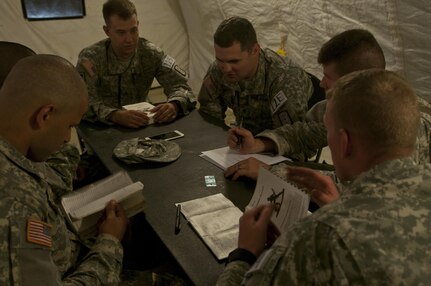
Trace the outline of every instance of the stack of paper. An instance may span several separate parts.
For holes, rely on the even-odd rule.
[[[212,150],[202,152],[200,157],[205,159],[222,169],[225,170],[229,167],[239,162],[248,158],[253,157],[269,165],[272,165],[289,159],[285,157],[281,156],[274,156],[262,154],[241,154],[236,150],[232,149],[227,146],[227,147],[220,148]]]

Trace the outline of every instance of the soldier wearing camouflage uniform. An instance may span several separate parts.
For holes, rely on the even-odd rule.
[[[200,111],[217,118],[224,119],[228,107],[233,110],[238,124],[258,137],[270,137],[274,130],[304,119],[307,111],[307,103],[313,91],[312,83],[305,71],[289,60],[281,57],[270,49],[260,49],[253,26],[248,20],[238,17],[233,17],[221,23],[214,35],[214,41],[216,61],[209,67],[201,88],[198,98],[200,105]]]
[[[85,85],[73,66],[65,60],[56,56],[39,55],[26,58],[17,63],[7,78],[0,93],[0,195],[0,285],[118,285],[122,266],[123,250],[120,241],[128,224],[123,210],[111,202],[107,207],[106,218],[102,221],[97,238],[90,244],[84,245],[68,227],[59,205],[61,195],[72,190],[72,181],[79,158],[77,149],[67,145],[45,162],[46,158],[61,145],[70,139],[70,127],[77,124],[87,108],[87,95]]]
[[[431,164],[417,165],[410,156],[414,150],[419,119],[417,99],[409,84],[394,73],[377,69],[355,72],[340,79],[329,93],[325,119],[325,126],[328,132],[328,140],[337,173],[344,186],[339,199],[321,208],[308,217],[295,224],[282,234],[268,250],[264,250],[269,222],[273,209],[270,205],[262,206],[246,211],[240,221],[239,248],[229,255],[227,267],[218,280],[218,285],[322,285],[333,284],[346,285],[350,284],[367,285],[427,285],[431,278],[431,251]],[[317,172],[302,168],[289,168],[289,179],[313,192],[319,192],[321,197],[333,192],[336,187],[333,182]],[[384,110],[380,109],[381,104],[388,107]],[[345,108],[353,104],[354,108]]]
[[[149,41],[143,38],[139,38],[137,14],[134,4],[127,0],[109,0],[104,4],[103,13],[106,24],[104,29],[109,38],[98,42],[80,51],[77,68],[87,84],[90,99],[89,109],[84,118],[91,121],[99,121],[109,124],[114,123],[129,127],[136,128],[147,124],[149,119],[145,113],[131,110],[121,110],[122,106],[148,100],[148,94],[155,77],[161,85],[168,98],[168,102],[159,105],[153,110],[155,122],[170,122],[180,115],[188,114],[190,110],[194,108],[196,101],[191,89],[187,83],[186,73],[176,64],[175,60]]]
[[[385,69],[385,59],[382,49],[372,34],[368,31],[360,29],[352,29],[343,32],[335,36],[323,45],[319,52],[318,61],[322,66],[324,75],[320,84],[326,91],[330,89],[340,77],[357,70],[373,68]],[[249,134],[242,132],[243,140],[243,148],[254,149],[255,152],[270,152],[277,150],[279,154],[304,154],[304,158],[308,158],[316,150],[327,146],[326,131],[323,121],[326,104],[326,100],[316,103],[307,113],[305,120],[281,127],[275,130],[270,134],[263,133],[275,143],[275,149],[264,149],[256,150],[255,146],[260,138],[254,138]],[[421,113],[421,122],[418,132],[414,157],[415,163],[422,164],[430,162],[431,126],[431,105],[424,100],[418,97]],[[255,180],[260,166],[270,167],[260,162],[256,162],[252,158],[226,169],[226,176],[234,176],[235,179],[241,176],[246,176]],[[271,171],[282,178],[286,178],[285,171],[286,164],[282,163],[271,167]],[[382,105],[383,110],[386,105]]]

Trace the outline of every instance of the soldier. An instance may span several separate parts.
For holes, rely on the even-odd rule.
[[[360,29],[351,29],[343,32],[333,37],[323,45],[319,52],[318,61],[322,66],[324,75],[321,81],[321,87],[328,91],[339,78],[351,72],[363,69],[376,68],[385,69],[385,59],[383,51],[374,36],[368,31]],[[292,125],[277,129],[275,142],[277,142],[276,150],[280,154],[304,152],[311,155],[314,150],[327,146],[326,130],[323,124],[323,117],[327,100],[318,103],[308,111],[306,120],[302,122],[297,122]],[[421,108],[421,124],[419,128],[414,156],[416,162],[422,164],[430,161],[431,116],[430,105],[418,97]],[[256,159],[251,158],[227,169],[225,175],[236,179],[241,176],[245,176],[256,179],[259,167],[271,168]],[[244,130],[237,130],[236,133],[242,136],[242,149],[251,152],[266,152],[274,150],[255,147],[260,145],[259,138],[255,138]],[[272,171],[281,177],[285,179],[285,164],[280,164],[273,167]],[[228,142],[229,146],[234,147],[237,141],[237,134],[230,134]],[[383,110],[386,105],[380,106]]]
[[[87,107],[88,98],[86,88],[84,83],[72,64],[60,57],[48,55],[35,55],[20,60],[9,73],[0,92],[0,242],[0,285],[78,285],[113,285],[118,283],[122,267],[123,249],[120,242],[126,229],[127,219],[121,207],[114,202],[110,202],[106,209],[106,218],[101,221],[98,235],[93,244],[85,246],[69,229],[58,205],[61,195],[71,190],[72,179],[75,173],[79,155],[76,149],[65,143],[70,140],[71,127],[78,124]],[[47,160],[48,156],[64,145],[61,150],[52,157]]]
[[[282,234],[268,250],[264,250],[269,222],[273,206],[265,205],[246,211],[240,220],[238,248],[229,255],[227,266],[218,281],[218,285],[325,285],[331,284],[388,285],[402,284],[411,285],[427,284],[430,280],[431,218],[429,214],[431,207],[431,164],[416,165],[411,155],[414,151],[419,121],[417,98],[408,83],[394,73],[379,69],[371,69],[352,73],[340,79],[329,92],[324,122],[328,135],[328,141],[337,174],[343,183],[343,191],[337,200],[295,224]],[[301,169],[291,168],[291,177],[297,177],[294,181],[324,195],[328,189],[337,189],[333,182],[317,172],[311,177]]]
[[[246,19],[239,17],[233,17],[223,21],[217,29],[214,35],[214,45],[216,61],[210,66],[204,79],[198,98],[200,105],[200,111],[223,120],[228,107],[232,109],[236,117],[238,128],[232,128],[231,134],[236,136],[239,128],[257,137],[262,146],[266,144],[275,144],[272,140],[278,129],[286,125],[290,125],[298,121],[304,120],[307,109],[307,103],[313,92],[312,83],[306,72],[287,58],[283,58],[270,49],[261,49],[257,41],[256,33],[251,23]],[[242,145],[240,152],[248,151]]]
[[[84,118],[90,121],[99,121],[109,124],[117,124],[132,128],[137,128],[148,124],[149,118],[145,112],[122,109],[122,106],[139,102],[147,101],[148,92],[155,77],[161,85],[168,98],[168,103],[159,104],[149,112],[154,113],[154,122],[171,122],[180,115],[188,114],[190,110],[194,108],[196,101],[191,89],[187,83],[186,73],[176,64],[175,60],[149,41],[143,38],[139,38],[137,12],[133,3],[128,0],[108,0],[103,7],[103,15],[106,24],[103,28],[109,38],[98,42],[80,51],[77,68],[87,84],[89,95],[89,108]]]

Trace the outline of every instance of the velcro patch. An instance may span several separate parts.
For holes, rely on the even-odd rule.
[[[81,60],[81,64],[84,68],[87,73],[90,77],[94,77],[96,73],[95,67],[94,66],[91,60],[87,59],[88,58],[84,58]]]
[[[273,115],[287,100],[287,98],[283,91],[279,91],[272,99],[270,104],[271,106],[271,110]]]
[[[164,59],[163,58],[162,66],[168,68],[168,69],[172,69],[172,67],[173,67],[175,63],[175,59],[167,55],[166,55]]]
[[[177,65],[175,65],[174,68],[175,71],[181,75],[181,76],[186,77],[186,72]]]
[[[51,232],[52,227],[51,225],[41,221],[35,219],[29,218],[27,221],[27,232],[26,237],[28,242],[34,243],[40,245],[46,246],[48,247],[52,247],[52,243]]]

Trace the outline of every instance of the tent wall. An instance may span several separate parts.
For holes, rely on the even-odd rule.
[[[140,35],[154,42],[176,59],[180,66],[189,71],[191,85],[197,94],[209,63],[214,59],[212,36],[221,19],[235,15],[243,16],[249,18],[255,26],[261,46],[278,49],[282,35],[287,37],[287,49],[288,55],[310,72],[321,78],[321,68],[315,60],[320,46],[333,35],[350,28],[364,28],[371,31],[383,47],[386,56],[388,69],[399,72],[411,82],[419,95],[431,101],[431,3],[427,0],[411,0],[407,1],[395,0],[376,1],[366,0],[319,0],[311,1],[289,0],[256,0],[252,1],[238,0],[134,0],[140,22]],[[60,55],[75,63],[79,52],[83,48],[105,37],[102,27],[103,23],[101,8],[105,0],[86,0],[86,17],[81,19],[37,21],[28,21],[24,19],[20,0],[1,0],[0,5],[0,40],[16,41],[29,46],[38,53],[48,53]]]

